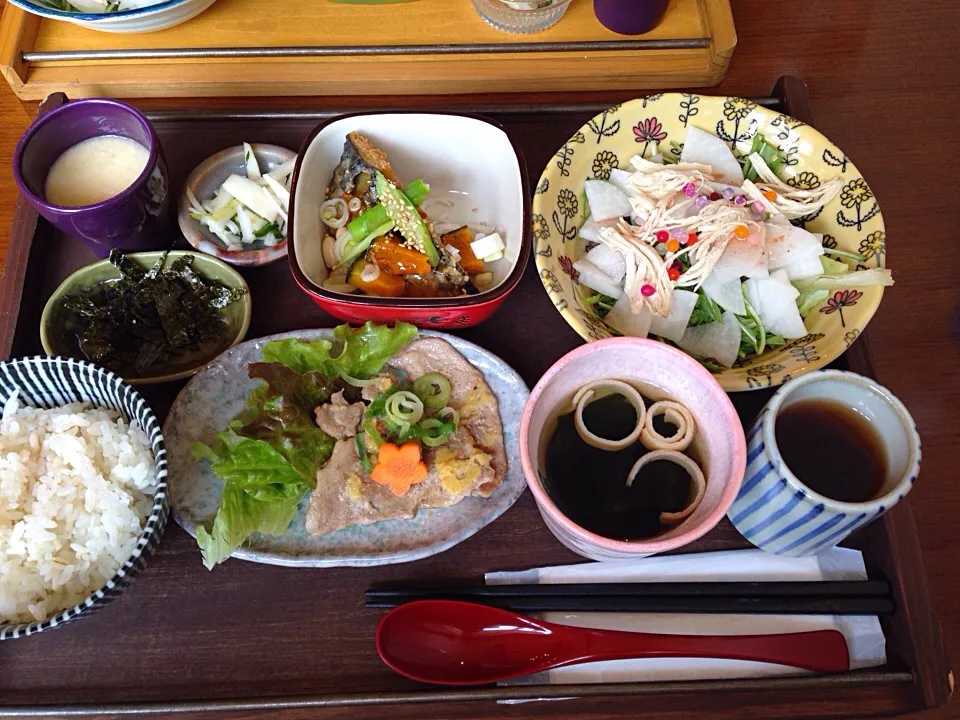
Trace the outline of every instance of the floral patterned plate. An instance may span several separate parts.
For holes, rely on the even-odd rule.
[[[679,155],[688,126],[693,125],[721,137],[739,151],[746,151],[758,131],[786,155],[783,177],[792,186],[812,189],[828,178],[841,177],[845,183],[840,193],[821,211],[801,219],[805,229],[823,235],[824,246],[858,253],[867,259],[861,267],[883,267],[885,252],[885,231],[880,209],[869,186],[846,155],[816,130],[795,119],[740,98],[704,96],[689,93],[652,95],[610,108],[588,122],[560,148],[541,176],[534,199],[532,223],[537,271],[551,299],[568,323],[587,341],[619,335],[583,301],[594,292],[580,285],[573,264],[584,252],[584,241],[576,236],[583,219],[580,206],[584,179],[609,179],[611,169],[628,166],[630,158],[656,143],[661,151]],[[726,391],[738,391],[778,385],[791,378],[828,365],[856,340],[880,304],[883,287],[837,290],[805,318],[808,335],[715,374]]]

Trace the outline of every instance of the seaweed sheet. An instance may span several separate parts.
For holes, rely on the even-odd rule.
[[[218,282],[202,278],[192,268],[193,256],[183,255],[167,267],[167,252],[150,269],[144,268],[118,250],[112,250],[109,261],[118,269],[119,278],[105,281],[82,293],[64,297],[64,305],[79,316],[82,329],[78,335],[79,348],[88,359],[121,374],[127,371],[143,374],[149,369],[164,365],[178,357],[224,341],[228,326],[222,310],[243,296],[245,289],[231,289]]]

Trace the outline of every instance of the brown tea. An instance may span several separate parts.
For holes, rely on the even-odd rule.
[[[786,465],[803,484],[819,494],[838,501],[855,503],[873,500],[880,496],[888,472],[885,448],[879,434],[867,419],[852,409],[834,401],[819,399],[807,399],[795,402],[782,409],[776,418],[775,433],[777,446]]]
[[[628,487],[625,481],[634,463],[649,451],[639,442],[618,451],[606,451],[586,444],[575,427],[574,412],[558,416],[556,429],[548,441],[545,459],[544,488],[561,512],[581,527],[598,535],[619,540],[652,538],[670,528],[659,520],[662,512],[677,512],[685,507],[690,496],[691,479],[686,470],[673,463],[663,460],[652,462],[643,472],[643,479]],[[636,425],[636,411],[622,395],[610,395],[589,403],[583,411],[584,423],[602,438],[619,439],[629,434]],[[654,420],[654,428],[667,438],[677,429],[659,417]]]

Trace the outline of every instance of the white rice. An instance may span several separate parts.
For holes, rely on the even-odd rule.
[[[20,407],[15,394],[4,406],[0,426],[0,624],[39,621],[83,600],[113,576],[133,550],[153,501],[156,483],[154,460],[146,434],[135,424],[130,424],[115,411],[93,408],[88,404],[73,404],[50,410]]]

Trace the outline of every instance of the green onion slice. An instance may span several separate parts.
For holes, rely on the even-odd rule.
[[[451,386],[449,380],[440,373],[432,372],[424,375],[415,381],[413,388],[415,393],[423,399],[423,404],[430,409],[439,409],[444,407],[449,399],[451,391]]]
[[[423,417],[424,409],[424,404],[417,395],[410,391],[402,390],[388,397],[385,406],[385,415],[387,419],[401,426],[409,426],[416,423]]]
[[[443,433],[438,435],[424,435],[420,438],[424,444],[430,447],[437,447],[444,444],[449,439],[449,433]],[[441,427],[442,423],[438,420],[434,418],[429,418],[422,421],[418,426],[423,430],[429,433],[431,431]]]
[[[437,417],[444,419],[449,419],[458,428],[460,419],[458,411],[450,406],[446,406],[437,413]]]

